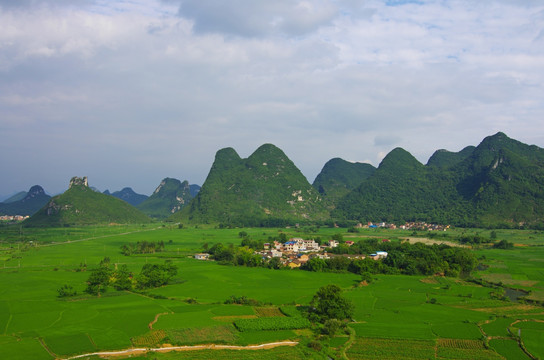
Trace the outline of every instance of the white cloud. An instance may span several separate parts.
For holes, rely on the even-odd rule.
[[[310,1],[301,1],[279,0],[271,2],[265,2],[241,0],[232,0],[228,2],[217,0],[183,0],[179,10],[179,15],[194,20],[194,30],[199,33],[220,33],[248,37],[256,37],[272,35],[282,35],[297,36],[307,34],[323,26],[330,25],[333,18],[337,15],[338,9],[334,2],[324,0]]]
[[[238,0],[230,2],[163,0],[52,2],[25,1],[14,7],[0,0],[0,151],[9,151],[16,147],[40,165],[34,173],[23,172],[32,186],[46,177],[52,186],[66,185],[65,176],[82,175],[87,165],[100,178],[120,185],[126,175],[139,180],[137,184],[128,184],[151,192],[163,176],[174,176],[202,184],[217,149],[231,145],[241,154],[249,155],[262,143],[271,142],[282,148],[311,181],[329,158],[370,159],[375,166],[395,146],[401,146],[425,163],[434,150],[441,148],[457,151],[499,130],[519,140],[544,145],[544,134],[540,123],[544,113],[544,48],[542,42],[544,5],[539,2],[495,1],[429,1],[388,4],[383,0],[293,1],[256,2]],[[1,159],[1,167],[11,174],[20,172],[26,158]],[[7,192],[19,190],[23,180],[2,174],[0,180]],[[84,144],[91,158],[71,151],[82,137],[91,139]],[[120,172],[115,165],[119,163],[128,164]],[[95,185],[117,191],[111,184]],[[58,177],[49,173],[51,168],[59,171]]]

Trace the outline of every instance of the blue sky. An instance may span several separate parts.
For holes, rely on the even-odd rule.
[[[202,185],[218,149],[232,146],[244,158],[265,142],[280,146],[312,183],[326,161],[334,157],[377,164],[393,148],[401,146],[425,163],[435,150],[442,148],[457,152],[467,145],[477,145],[484,137],[502,131],[514,139],[544,147],[544,3],[537,1],[489,0],[485,1],[280,0],[260,2],[245,0],[218,1],[204,0],[29,0],[15,1],[0,0],[0,168],[0,196],[42,185],[52,195],[66,189],[71,176],[88,176],[91,186],[112,191],[129,186],[139,193],[150,194],[164,177],[173,177]]]

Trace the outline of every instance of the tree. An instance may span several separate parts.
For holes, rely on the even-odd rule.
[[[177,274],[177,266],[167,261],[164,265],[156,264],[145,264],[142,268],[141,272],[136,279],[138,289],[143,289],[157,287],[161,286],[166,285],[171,278]]]
[[[344,323],[336,319],[329,319],[324,322],[322,330],[323,333],[332,337],[333,336],[337,333],[339,329],[346,326]]]
[[[319,321],[324,322],[330,319],[335,319],[340,320],[349,319],[353,316],[354,307],[353,302],[343,297],[341,288],[334,284],[329,284],[319,289],[312,299],[310,306],[310,311],[316,316]]]
[[[333,240],[335,240],[339,242],[340,243],[344,243],[343,235],[341,233],[337,233],[335,234],[330,238]]]
[[[272,257],[268,262],[267,267],[273,269],[281,269],[283,266],[282,262],[281,264],[281,259],[278,257]]]
[[[303,266],[303,269],[310,271],[319,272],[323,271],[326,268],[327,264],[323,259],[316,257],[309,259]]]
[[[71,285],[68,285],[66,284],[57,290],[58,294],[58,297],[70,297],[76,295],[77,293],[73,288]]]
[[[90,294],[100,296],[101,293],[106,292],[108,286],[110,282],[111,274],[111,270],[106,262],[101,262],[101,266],[97,269],[93,269],[87,281],[87,287],[85,291]]]
[[[513,243],[509,242],[506,240],[502,240],[498,242],[493,244],[493,248],[500,249],[512,249],[513,247]]]
[[[132,274],[128,269],[127,265],[123,263],[120,267],[114,274],[115,281],[113,285],[115,289],[120,291],[123,290],[131,290],[132,288]]]

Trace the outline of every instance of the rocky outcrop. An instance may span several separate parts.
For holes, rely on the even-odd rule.
[[[76,177],[71,178],[69,186],[69,190],[70,189],[74,186],[83,186],[88,187],[88,180],[86,176],[82,177],[84,178]]]

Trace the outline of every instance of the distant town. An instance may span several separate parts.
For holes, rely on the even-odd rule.
[[[30,217],[28,215],[24,216],[20,215],[0,215],[0,221],[22,221],[28,218]]]
[[[406,222],[405,224],[396,226],[396,224],[383,222],[377,223],[368,222],[365,226],[361,222],[354,227],[357,228],[362,228],[366,229],[377,228],[400,229],[405,230],[430,231],[445,231],[450,229],[451,225],[431,224],[424,222]]]

